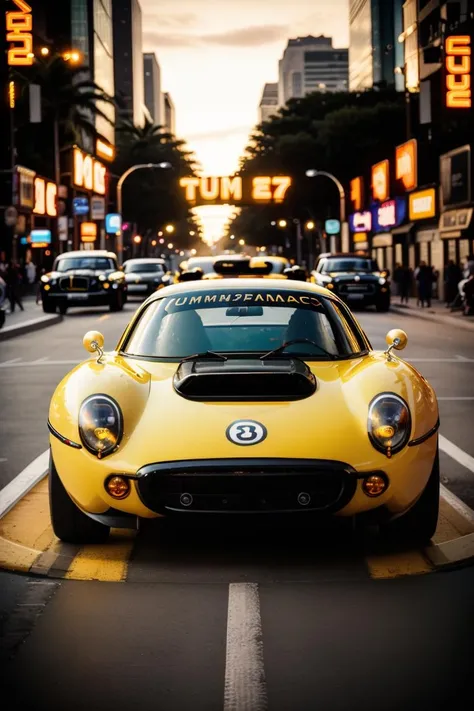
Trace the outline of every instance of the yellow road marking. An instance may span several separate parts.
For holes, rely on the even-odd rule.
[[[0,566],[10,569],[21,570],[27,570],[41,554],[49,548],[56,540],[52,531],[49,512],[48,483],[46,477],[24,497],[9,513],[0,520]]]
[[[110,314],[104,314],[103,316],[99,317],[98,321],[104,321],[110,318]]]
[[[84,546],[74,558],[65,576],[67,579],[94,580],[113,582],[125,582],[128,566],[128,562],[134,543],[136,532],[122,529],[112,529],[109,540],[105,544]]]

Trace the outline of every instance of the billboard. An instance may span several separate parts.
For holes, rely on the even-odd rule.
[[[349,225],[351,233],[361,233],[370,232],[372,229],[372,213],[369,211],[362,212],[355,212],[349,216]]]
[[[405,220],[406,214],[406,202],[405,198],[397,198],[388,200],[379,205],[374,205],[372,208],[372,224],[373,232],[377,233],[384,232],[389,232],[392,228],[400,225]]]
[[[187,202],[194,206],[232,204],[236,206],[275,203],[282,203],[292,183],[291,176],[231,176],[229,177],[185,177],[180,179],[179,186],[184,189]]]
[[[466,145],[440,156],[441,208],[466,204],[471,201],[471,150],[470,145]]]

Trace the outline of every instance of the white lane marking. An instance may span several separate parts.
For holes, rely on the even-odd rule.
[[[454,397],[448,396],[445,397],[443,396],[437,398],[438,401],[470,401],[474,400],[474,396],[452,396]]]
[[[0,463],[3,463],[8,461],[8,459],[6,458],[2,458],[4,457],[0,458]]]
[[[449,490],[443,485],[441,483],[440,488],[440,496],[454,509],[464,518],[468,520],[469,522],[474,523],[474,511],[458,497]]]
[[[0,363],[0,366],[4,366],[19,362],[20,361],[23,359],[19,358],[14,358],[16,359],[11,359]]]
[[[229,586],[226,657],[224,702],[224,711],[267,711],[267,695],[263,656],[263,648],[258,585],[253,583],[236,583]]]
[[[49,361],[49,357],[44,357],[30,362],[30,365],[35,365],[44,363],[48,361]]]
[[[40,455],[32,462],[6,486],[0,492],[0,519],[13,508],[19,500],[29,492],[47,473],[49,461],[49,449]]]
[[[445,453],[460,464],[469,470],[474,473],[474,458],[440,434],[439,437],[439,449]]]

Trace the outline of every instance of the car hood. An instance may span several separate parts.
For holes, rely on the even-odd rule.
[[[117,270],[104,270],[82,269],[73,269],[66,272],[62,272],[54,271],[46,275],[52,278],[57,278],[73,276],[77,276],[98,277],[99,275],[103,275],[107,276],[115,272]]]
[[[78,366],[59,385],[52,400],[49,415],[52,426],[65,437],[79,443],[77,418],[80,406],[85,398],[96,393],[105,393],[116,400],[123,412],[124,435],[118,451],[106,458],[111,471],[134,473],[144,464],[181,460],[227,458],[282,458],[295,456],[343,461],[361,470],[386,466],[386,457],[371,446],[367,433],[367,419],[369,402],[382,391],[396,393],[408,403],[412,417],[411,438],[420,437],[434,427],[438,418],[438,407],[435,395],[431,387],[412,366],[398,359],[388,361],[383,353],[373,353],[366,356],[345,361],[308,363],[316,379],[316,392],[306,399],[290,402],[213,402],[191,401],[178,394],[173,385],[173,379],[178,367],[178,363],[155,363],[109,354],[103,366],[92,359]],[[226,436],[227,427],[239,419],[256,421],[264,425],[269,435],[265,440],[251,447],[235,445]],[[92,457],[83,450],[83,457]]]

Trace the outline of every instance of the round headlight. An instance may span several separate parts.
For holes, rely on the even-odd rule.
[[[402,398],[394,394],[386,393],[377,396],[370,402],[368,417],[368,436],[373,446],[379,451],[383,452],[389,457],[398,452],[407,444],[411,431],[411,418],[408,406]]]
[[[118,405],[112,398],[104,395],[92,395],[82,403],[79,414],[79,431],[81,440],[87,450],[100,458],[113,452],[119,444],[123,433],[123,421],[122,414]]]
[[[386,279],[382,277],[380,279],[379,277],[379,281],[378,279],[380,285],[384,285],[386,283]]]

